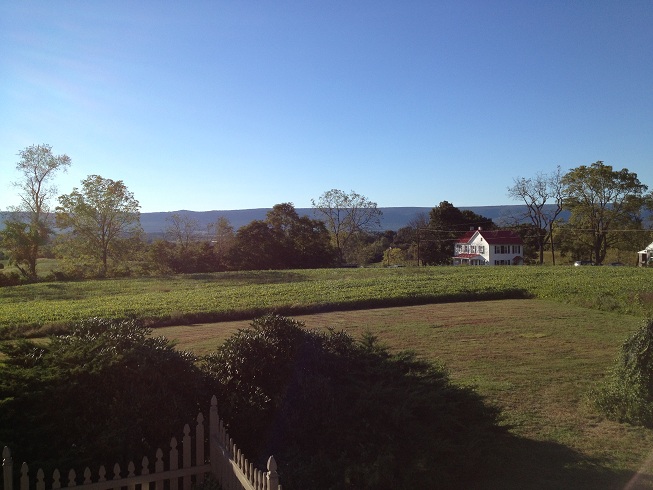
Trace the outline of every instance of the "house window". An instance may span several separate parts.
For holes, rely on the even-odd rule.
[[[479,245],[478,248],[478,253],[480,254],[484,254],[485,252],[485,247],[483,245]]]
[[[476,247],[477,246],[474,245],[470,246],[470,253],[476,253]]]

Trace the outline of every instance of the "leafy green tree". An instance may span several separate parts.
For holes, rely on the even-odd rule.
[[[334,253],[330,243],[329,233],[322,222],[304,216],[300,217],[291,203],[276,204],[268,213],[265,220],[256,220],[240,228],[236,233],[235,240],[227,259],[234,268],[242,269],[316,268],[332,265]]]
[[[443,201],[436,207],[431,210],[427,229],[420,232],[421,253],[421,259],[425,264],[440,265],[449,264],[453,255],[455,242],[464,233],[470,229],[481,228],[488,230],[496,228],[493,221],[469,210],[462,211],[447,201]]]
[[[317,201],[311,200],[316,217],[323,221],[330,233],[340,264],[345,263],[347,254],[356,237],[363,233],[378,230],[382,213],[378,208],[376,203],[353,191],[348,194],[338,189],[333,189],[322,194]]]
[[[156,240],[147,247],[147,257],[152,268],[157,272],[166,274],[171,273],[203,273],[224,270],[224,264],[214,252],[213,248],[209,242],[205,240],[191,243],[182,250],[179,244],[164,240]]]
[[[420,264],[417,259],[421,257],[419,239],[423,229],[427,228],[428,224],[428,217],[427,213],[419,212],[411,219],[406,226],[399,229],[393,239],[393,247],[397,247],[405,251],[405,260],[409,261],[419,266]]]
[[[502,430],[497,427],[498,411],[485,405],[473,391],[453,385],[443,369],[421,360],[409,352],[392,353],[369,334],[357,341],[344,332],[329,331],[324,333],[306,329],[304,324],[287,318],[271,315],[254,321],[250,328],[241,330],[225,341],[219,350],[204,360],[204,368],[220,385],[221,415],[228,421],[231,435],[245,453],[260,465],[272,453],[280,465],[279,469],[284,488],[317,490],[339,488],[375,489],[464,488],[466,480],[482,471],[496,437]]]
[[[612,166],[606,165],[600,160],[588,166],[583,165],[569,171],[562,179],[563,206],[571,212],[569,224],[585,232],[591,241],[593,257],[597,264],[601,264],[605,258],[608,249],[624,238],[614,230],[642,230],[642,210],[651,197],[645,194],[648,187],[640,182],[635,173],[629,171],[625,168],[621,170],[613,170]]]
[[[248,224],[239,228],[236,233],[234,245],[230,250],[227,256],[227,260],[231,267],[240,270],[264,270],[281,268],[281,251],[278,237],[264,220],[254,220]]]
[[[57,226],[63,230],[60,250],[68,257],[78,260],[86,258],[100,266],[99,275],[106,276],[109,270],[110,260],[116,263],[127,260],[142,246],[140,219],[140,205],[122,181],[116,181],[96,175],[91,175],[82,181],[81,189],[74,188],[71,194],[60,196],[56,212]]]
[[[199,407],[206,407],[207,399],[214,390],[196,365],[192,355],[175,349],[163,336],[151,337],[151,331],[135,320],[108,320],[92,318],[73,325],[70,334],[52,336],[47,343],[26,341],[2,344],[0,350],[5,356],[0,364],[0,446],[9,445],[17,461],[26,461],[51,472],[55,466],[62,470],[75,467],[79,472],[86,466],[113,465],[116,461],[124,467],[126,462],[145,455],[153,456],[155,449],[169,447],[171,436],[196,417]]]
[[[397,247],[390,247],[384,251],[383,260],[383,264],[386,266],[392,266],[403,265],[406,259],[405,251]]]
[[[512,230],[519,234],[523,242],[523,256],[525,263],[541,263],[540,247],[542,238],[542,229],[531,223],[522,223],[511,227]]]
[[[15,168],[22,174],[21,180],[13,183],[19,192],[20,204],[10,209],[9,217],[5,221],[5,228],[0,234],[4,248],[9,252],[10,260],[21,272],[24,276],[34,280],[37,276],[36,265],[41,247],[46,244],[52,231],[50,201],[57,191],[52,182],[57,172],[61,171],[65,172],[72,162],[67,155],[54,155],[50,145],[45,144],[30,146],[19,152],[20,159]]]
[[[331,266],[334,262],[335,252],[330,241],[330,235],[323,222],[311,219],[306,216],[298,217],[293,222],[290,228],[287,232],[286,239],[289,247],[285,249],[286,255],[286,262],[290,267],[297,268],[318,268]]]

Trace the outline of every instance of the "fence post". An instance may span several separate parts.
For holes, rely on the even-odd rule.
[[[196,446],[196,454],[195,465],[198,466],[205,464],[205,443],[204,422],[204,418],[201,412],[197,415],[197,422],[195,438]],[[196,482],[199,486],[204,482],[204,474],[199,474],[196,478]]]
[[[4,486],[5,490],[12,490],[13,478],[12,469],[13,471],[13,462],[9,448],[6,445],[3,449],[2,458],[3,456],[3,476]]]
[[[217,407],[217,399],[215,395],[211,398],[211,404],[209,416],[209,456],[211,464],[212,472],[214,478],[219,479],[218,444],[218,439],[219,421]]]
[[[169,455],[169,467],[170,471],[178,470],[179,466],[177,445],[177,441],[175,437],[172,437],[170,444],[171,448]],[[170,482],[170,490],[178,490],[178,478],[173,478]]]
[[[266,477],[268,484],[268,490],[278,490],[279,486],[279,476],[277,472],[277,464],[273,456],[270,456],[267,463],[267,467],[268,471]]]
[[[191,445],[190,428],[188,424],[186,424],[183,431],[184,435],[182,439],[182,467],[185,469],[190,468],[192,464],[191,457]],[[191,479],[190,475],[182,477],[182,490],[191,490]]]

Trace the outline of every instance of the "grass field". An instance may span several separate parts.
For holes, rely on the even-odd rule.
[[[504,423],[510,427],[511,436],[497,447],[497,455],[507,463],[499,467],[495,476],[478,484],[478,488],[605,489],[626,488],[631,480],[638,478],[634,488],[653,488],[653,461],[647,461],[653,450],[653,431],[608,421],[595,412],[586,398],[589,389],[602,379],[611,365],[624,338],[640,325],[641,318],[612,312],[603,312],[547,300],[504,300],[468,303],[442,304],[327,313],[296,316],[310,328],[323,329],[329,327],[345,330],[357,337],[368,329],[393,349],[411,349],[431,360],[445,363],[455,383],[473,386],[491,402],[502,408]],[[247,320],[188,326],[165,327],[154,331],[177,342],[178,347],[201,355],[212,351],[230,334],[247,325]]]
[[[39,335],[59,328],[74,320],[90,316],[138,317],[157,327],[154,333],[174,339],[179,347],[202,355],[215,349],[225,338],[256,316],[271,310],[304,319],[308,327],[345,329],[356,337],[368,329],[393,349],[410,349],[431,360],[445,363],[456,383],[471,385],[503,411],[503,423],[510,427],[510,437],[499,442],[496,455],[503,463],[492,478],[479,483],[478,488],[653,488],[653,431],[607,421],[595,412],[587,400],[587,392],[605,376],[626,336],[637,328],[645,316],[653,314],[653,270],[624,267],[433,267],[425,268],[312,270],[308,271],[269,271],[60,283],[42,283],[0,289],[0,337]]]
[[[0,338],[41,334],[79,319],[94,316],[118,318],[134,317],[143,318],[152,326],[252,318],[268,311],[293,314],[350,309],[425,304],[441,302],[535,297],[628,314],[645,315],[653,313],[653,270],[627,267],[428,267],[423,268],[371,269],[339,269],[219,273],[150,278],[117,279],[96,281],[42,283],[0,288]]]

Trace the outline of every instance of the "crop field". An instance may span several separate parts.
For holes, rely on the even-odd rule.
[[[252,318],[269,311],[291,314],[476,300],[523,298],[551,299],[596,309],[644,316],[653,313],[653,270],[627,267],[426,267],[421,268],[369,269],[340,269],[242,272],[70,282],[41,283],[0,288],[0,338],[35,336],[63,329],[72,321],[94,316],[117,318],[139,317],[153,327],[169,325]]]

